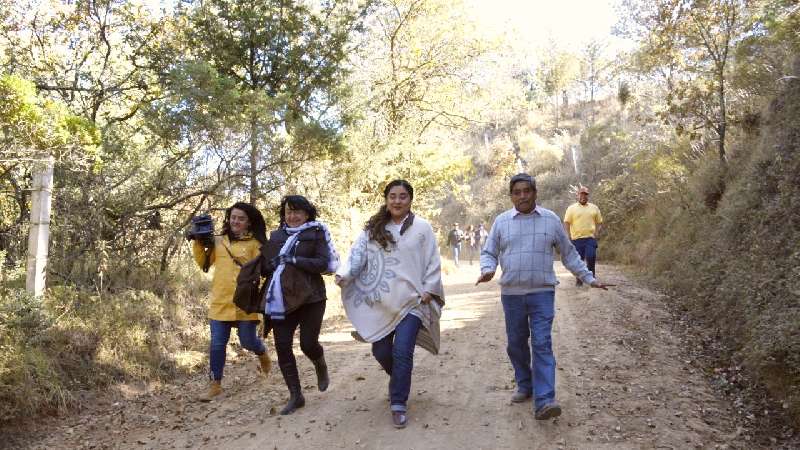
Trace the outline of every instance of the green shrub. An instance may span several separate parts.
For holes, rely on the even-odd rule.
[[[18,288],[0,287],[0,422],[37,414],[63,410],[77,403],[76,390],[100,388],[119,381],[165,379],[198,370],[205,362],[205,351],[208,341],[205,317],[207,300],[207,279],[188,263],[162,277],[150,276],[150,290],[132,289],[100,294],[61,286],[51,288],[42,298],[33,298]]]
[[[690,170],[684,184],[662,185],[657,192],[640,196],[632,195],[646,178],[658,184],[664,171],[652,165],[614,180],[605,186],[604,194],[616,199],[606,216],[610,218],[609,246],[615,255],[627,257],[629,262],[645,268],[694,317],[707,328],[710,334],[720,337],[733,352],[727,356],[742,364],[779,399],[784,400],[800,424],[800,291],[795,286],[800,274],[800,119],[800,82],[794,80],[787,83],[785,90],[772,104],[759,143],[742,136],[731,142],[732,158],[722,167],[713,155],[684,165]],[[674,154],[681,155],[680,146],[675,146]]]

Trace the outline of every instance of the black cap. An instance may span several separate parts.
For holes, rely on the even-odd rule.
[[[527,173],[519,173],[511,177],[509,185],[509,192],[511,192],[514,184],[521,181],[525,181],[530,183],[534,191],[536,190],[536,186],[535,179]]]

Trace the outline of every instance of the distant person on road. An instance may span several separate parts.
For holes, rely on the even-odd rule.
[[[556,399],[555,386],[556,361],[552,351],[551,332],[555,313],[554,302],[555,287],[558,283],[553,267],[554,248],[559,248],[562,262],[567,269],[593,287],[606,289],[605,285],[596,280],[579,256],[566,234],[558,216],[551,211],[536,205],[536,186],[534,178],[527,174],[521,173],[512,177],[509,184],[510,196],[514,208],[504,212],[495,219],[481,254],[481,274],[476,284],[492,280],[499,262],[503,273],[499,282],[508,340],[507,351],[515,373],[516,389],[510,400],[515,403],[521,403],[534,396],[534,414],[536,419],[543,420],[558,417],[562,409]],[[529,340],[534,350],[532,361]]]
[[[482,248],[485,243],[488,236],[488,233],[483,224],[481,222],[474,232],[475,240],[475,244],[478,250],[479,255]]]
[[[265,314],[265,329],[272,327],[279,366],[290,395],[287,405],[280,411],[280,415],[287,415],[304,406],[305,402],[293,347],[294,335],[299,326],[300,349],[312,362],[316,373],[318,390],[323,393],[329,386],[329,376],[323,348],[318,342],[327,300],[325,285],[322,278],[322,273],[333,273],[338,267],[338,257],[332,243],[331,235],[326,225],[317,220],[317,208],[304,197],[299,195],[289,195],[283,198],[279,208],[280,226],[271,232],[269,241],[262,251],[262,273],[267,279]]]
[[[564,218],[564,225],[565,229],[582,260],[586,262],[588,268],[596,277],[595,265],[598,245],[597,239],[603,219],[599,209],[596,205],[588,202],[589,190],[587,187],[581,187],[578,192],[578,201],[567,208]],[[581,286],[583,283],[580,278],[576,278],[576,286]]]
[[[473,225],[469,225],[464,233],[464,241],[465,241],[468,253],[469,263],[471,265],[473,264],[473,260],[479,257],[479,249],[476,244],[475,237],[475,230]]]
[[[241,346],[257,355],[260,363],[260,369],[266,377],[271,369],[271,361],[263,341],[258,337],[257,327],[261,319],[258,313],[249,314],[239,309],[233,301],[238,276],[241,266],[259,255],[261,247],[266,241],[266,226],[262,214],[249,203],[237,202],[226,210],[221,235],[210,235],[208,239],[195,239],[192,250],[196,263],[205,270],[214,265],[214,270],[211,285],[211,299],[208,314],[210,333],[210,384],[208,390],[199,396],[199,401],[210,401],[222,393],[221,383],[226,359],[226,350],[232,328],[236,328]]]
[[[459,258],[462,247],[462,243],[464,236],[463,232],[459,227],[459,223],[454,223],[451,230],[448,235],[448,245],[451,250],[454,263],[456,267],[459,267]]]
[[[342,299],[345,310],[357,333],[356,338],[371,343],[373,355],[390,378],[389,385],[390,409],[393,427],[404,428],[408,421],[407,404],[410,392],[415,344],[434,354],[438,354],[440,343],[439,322],[444,301],[439,252],[434,232],[429,222],[411,212],[414,190],[406,180],[393,180],[383,190],[385,204],[367,222],[365,228],[352,247],[348,263],[342,266],[337,273],[336,282],[342,289]]]

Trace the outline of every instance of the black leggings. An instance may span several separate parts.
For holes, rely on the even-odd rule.
[[[279,366],[284,370],[296,367],[296,360],[292,348],[295,331],[299,324],[300,332],[300,348],[305,355],[313,361],[323,356],[323,349],[319,342],[319,338],[326,302],[321,301],[302,306],[286,316],[285,320],[272,320],[273,333]]]

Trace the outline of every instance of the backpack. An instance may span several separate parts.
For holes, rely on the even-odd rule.
[[[265,259],[259,256],[241,266],[233,299],[234,304],[246,313],[263,313],[265,306],[264,290],[265,286],[261,286],[262,261]]]

